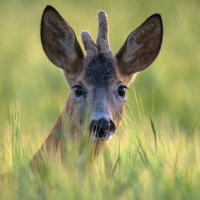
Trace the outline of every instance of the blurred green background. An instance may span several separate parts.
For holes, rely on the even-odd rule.
[[[58,69],[54,67],[46,57],[42,49],[40,41],[40,23],[42,12],[47,4],[54,6],[58,11],[66,20],[74,30],[80,43],[80,34],[82,30],[89,30],[95,40],[97,33],[97,12],[101,9],[107,13],[109,21],[110,33],[110,41],[112,50],[116,53],[123,43],[130,32],[138,26],[151,15],[155,13],[160,13],[163,19],[164,31],[163,43],[160,54],[154,63],[145,71],[139,74],[128,92],[128,100],[131,111],[135,117],[135,121],[139,118],[134,94],[135,89],[139,101],[144,111],[145,115],[153,117],[158,124],[166,123],[173,128],[177,128],[182,130],[188,134],[192,134],[196,131],[199,132],[200,123],[200,91],[199,93],[200,79],[199,59],[200,51],[200,0],[168,0],[157,0],[153,1],[143,0],[101,0],[97,1],[91,0],[65,0],[54,1],[38,0],[22,1],[1,0],[0,3],[0,115],[0,141],[4,141],[4,137],[9,134],[10,109],[19,102],[21,114],[21,123],[23,135],[28,138],[43,137],[49,133],[64,105],[69,92],[69,88],[66,84],[64,78]]]

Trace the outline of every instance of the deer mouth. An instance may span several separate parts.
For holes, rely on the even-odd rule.
[[[112,120],[108,120],[104,118],[101,118],[97,120],[92,120],[90,124],[90,128],[91,138],[95,141],[105,141],[111,139],[115,131],[115,125]]]
[[[92,132],[91,134],[91,138],[95,141],[105,141],[111,139],[114,133],[115,132],[106,132],[101,130],[98,132]]]

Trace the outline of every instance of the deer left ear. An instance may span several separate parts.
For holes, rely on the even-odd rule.
[[[70,26],[52,6],[47,6],[44,11],[42,16],[41,25],[41,40],[43,48],[47,56],[52,63],[63,70],[66,79],[70,86],[72,86],[77,77],[77,75],[82,69],[82,65],[81,65],[84,55],[82,50],[76,38],[76,36],[73,30]]]
[[[161,46],[163,33],[163,29],[161,16],[159,14],[155,14],[151,16],[147,19],[147,20],[130,34],[124,44],[116,55],[117,61],[118,61],[119,69],[120,72],[123,76],[130,77],[130,82],[134,74],[145,69],[154,61],[158,54]]]

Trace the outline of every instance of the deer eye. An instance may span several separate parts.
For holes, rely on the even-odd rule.
[[[81,86],[77,85],[73,86],[75,92],[75,96],[78,97],[82,96],[83,94],[83,88]]]
[[[125,95],[127,87],[125,86],[119,86],[118,89],[118,95],[122,97],[125,97]]]

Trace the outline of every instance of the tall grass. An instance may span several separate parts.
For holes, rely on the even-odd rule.
[[[115,136],[112,140],[108,141],[106,146],[96,160],[92,161],[88,161],[85,151],[88,147],[87,143],[83,144],[85,148],[77,146],[69,142],[66,151],[66,166],[62,165],[58,157],[54,157],[47,162],[39,176],[28,169],[26,152],[28,151],[27,147],[21,148],[19,145],[22,135],[22,129],[20,123],[18,107],[11,116],[11,126],[13,141],[12,145],[13,153],[13,173],[6,174],[4,180],[1,180],[0,198],[3,199],[96,199],[199,199],[200,172],[199,169],[200,165],[199,156],[200,151],[199,142],[199,134],[190,138],[179,130],[173,130],[163,124],[157,129],[156,122],[148,118],[141,114],[143,121],[141,124],[137,124],[138,129],[130,128],[136,125],[132,121],[131,115],[126,114],[125,119],[122,123],[118,134],[121,136]],[[21,166],[18,165],[19,161]]]

